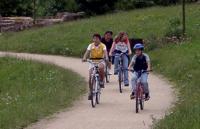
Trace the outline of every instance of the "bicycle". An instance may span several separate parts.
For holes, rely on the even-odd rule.
[[[127,53],[121,53],[119,56],[119,62],[118,75],[119,91],[121,94],[122,92],[122,83],[124,79],[124,72],[123,63],[122,56],[125,55],[127,56]]]
[[[100,102],[101,89],[100,85],[99,72],[99,67],[98,65],[103,62],[105,61],[102,59],[100,61],[96,62],[92,61],[95,60],[100,60],[98,59],[94,58],[96,59],[91,59],[86,61],[89,62],[92,66],[92,72],[91,76],[90,83],[92,86],[92,95],[91,104],[93,108],[97,105],[95,104],[99,104]]]
[[[135,95],[135,101],[136,99],[135,103],[136,109],[136,113],[140,112],[139,111],[139,107],[140,105],[140,109],[143,110],[144,108],[144,100],[145,102],[144,90],[143,86],[141,82],[141,77],[143,73],[148,73],[152,71],[153,70],[148,71],[146,70],[142,70],[137,72],[138,73],[137,76],[138,80],[137,78],[136,88]],[[128,70],[133,73],[136,71],[132,70]]]

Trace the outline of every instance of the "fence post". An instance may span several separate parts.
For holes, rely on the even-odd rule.
[[[183,26],[182,31],[182,35],[185,36],[186,32],[186,21],[185,8],[185,2],[186,4],[185,0],[182,0],[182,28]]]
[[[33,0],[33,21],[34,19],[33,24],[36,24],[36,0]]]

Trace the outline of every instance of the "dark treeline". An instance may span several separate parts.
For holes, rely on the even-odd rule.
[[[34,1],[35,1],[36,5],[36,15],[39,16],[45,16],[54,15],[58,12],[68,11],[71,12],[83,11],[90,15],[98,14],[102,14],[110,11],[117,10],[125,10],[139,8],[148,7],[156,5],[166,6],[180,3],[182,0],[0,0],[0,15],[5,16],[32,16],[33,14]],[[197,0],[185,0],[188,2],[195,2],[199,0]]]

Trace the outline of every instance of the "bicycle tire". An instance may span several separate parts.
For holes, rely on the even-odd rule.
[[[120,68],[118,75],[119,88],[119,92],[122,93],[122,72]]]
[[[95,90],[94,90],[96,86],[96,81],[94,77],[92,80],[92,87],[93,89],[91,103],[91,104],[94,109],[97,103],[96,100],[96,94]]]
[[[135,100],[136,99],[135,104],[136,108],[135,106],[136,110],[136,113],[140,112],[139,111],[139,99],[138,88],[136,91],[136,96]]]
[[[99,85],[98,88],[96,95],[96,103],[99,104],[100,104],[100,101],[101,89]]]
[[[143,110],[144,108],[144,103],[143,99],[140,99],[140,109]]]
[[[105,79],[106,77],[106,83],[109,83],[110,81],[110,76],[108,72],[108,66],[106,66]]]

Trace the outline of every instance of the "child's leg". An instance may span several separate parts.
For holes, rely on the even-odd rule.
[[[123,62],[124,74],[124,84],[127,85],[129,84],[128,73],[128,69],[127,71],[128,67],[128,57],[125,55],[123,55],[122,60],[123,58]]]
[[[149,94],[149,90],[148,81],[147,82],[148,78],[148,74],[147,73],[143,73],[141,77],[141,83],[143,84],[144,88],[144,92],[145,94]]]
[[[135,94],[136,89],[137,77],[137,73],[135,72],[133,74],[132,72],[131,83],[132,88],[131,86],[132,90],[131,88],[133,94],[133,91]]]
[[[119,65],[119,56],[115,56],[114,63],[114,74],[117,75],[118,73],[119,67],[118,69]]]

